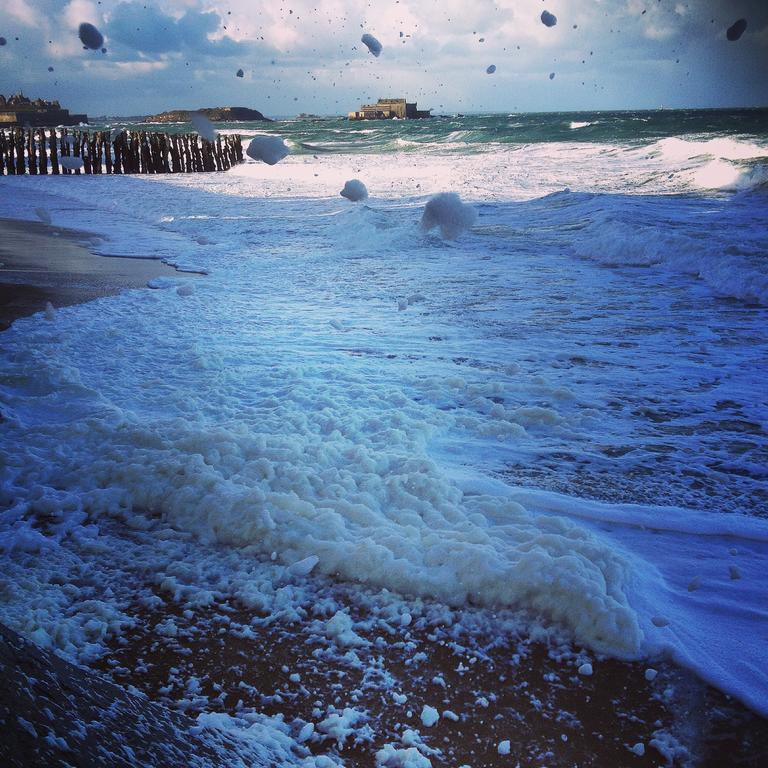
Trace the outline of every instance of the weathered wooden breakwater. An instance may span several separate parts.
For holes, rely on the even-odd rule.
[[[9,130],[0,129],[0,175],[91,174],[137,174],[182,173],[225,171],[243,160],[242,142],[239,135],[219,135],[213,143],[195,134],[173,134],[139,131],[76,131],[14,128]]]

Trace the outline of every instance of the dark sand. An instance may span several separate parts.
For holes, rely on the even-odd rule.
[[[184,276],[171,267],[157,260],[93,255],[85,246],[99,239],[88,233],[49,226],[40,222],[0,219],[0,330],[7,329],[15,319],[45,310],[46,304],[50,302],[54,308],[85,302],[100,297],[115,294],[125,289],[143,287],[151,279],[163,276]]]

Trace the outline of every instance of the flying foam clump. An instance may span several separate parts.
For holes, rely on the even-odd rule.
[[[364,183],[357,179],[353,179],[345,182],[344,188],[340,191],[340,195],[353,202],[355,202],[366,199],[368,196],[368,191]]]
[[[285,144],[282,138],[277,136],[256,136],[250,143],[246,150],[246,154],[254,160],[259,160],[269,165],[274,165],[289,154],[289,149]]]
[[[381,43],[372,35],[368,33],[362,34],[361,40],[368,48],[371,53],[377,58],[380,54],[383,47]]]
[[[544,25],[548,27],[554,27],[557,23],[557,19],[555,15],[546,10],[541,13],[541,20]]]
[[[193,112],[189,114],[189,119],[195,129],[200,136],[209,142],[213,142],[216,140],[217,132],[212,122],[204,115],[198,112]]]
[[[85,22],[79,25],[78,32],[78,36],[84,47],[93,50],[98,50],[102,48],[104,40],[103,36],[96,27],[92,24]]]
[[[727,30],[726,35],[728,41],[738,41],[747,27],[747,20],[742,18],[738,20]]]
[[[59,158],[61,165],[65,168],[69,170],[78,170],[84,168],[84,161],[80,157],[72,156],[64,156]]]
[[[439,226],[441,236],[446,239],[455,239],[464,231],[472,226],[476,218],[476,212],[472,207],[462,202],[456,193],[440,193],[427,202],[420,224],[422,230],[426,232]]]

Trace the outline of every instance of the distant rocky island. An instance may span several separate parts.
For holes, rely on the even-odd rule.
[[[213,108],[203,108],[196,110],[172,110],[145,117],[147,122],[187,122],[191,114],[196,112],[205,116],[213,122],[248,121],[272,121],[257,110],[244,107],[217,107]]]

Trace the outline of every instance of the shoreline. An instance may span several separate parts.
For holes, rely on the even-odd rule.
[[[40,222],[6,218],[0,218],[0,331],[7,329],[17,319],[44,311],[49,303],[55,308],[83,303],[99,298],[117,294],[125,289],[147,287],[148,281],[161,277],[183,277],[192,273],[183,273],[159,260],[118,256],[103,256],[92,253],[87,246],[99,238],[84,231],[53,226]]]

